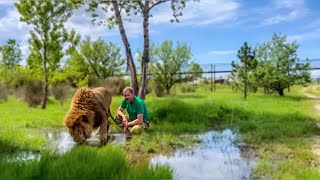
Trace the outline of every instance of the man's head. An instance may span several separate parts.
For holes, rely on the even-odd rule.
[[[123,92],[124,98],[127,100],[125,101],[132,102],[134,98],[134,92],[132,88],[130,87],[125,87],[127,88],[124,88]]]

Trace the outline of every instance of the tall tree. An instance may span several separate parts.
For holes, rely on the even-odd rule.
[[[309,63],[300,63],[296,53],[299,45],[295,42],[288,43],[286,40],[286,36],[282,36],[275,33],[272,38],[272,40],[261,45],[257,49],[257,59],[267,66],[258,67],[264,69],[258,71],[263,72],[266,77],[264,81],[268,91],[273,91],[278,92],[280,96],[284,96],[284,90],[294,84],[309,82],[310,80],[310,74],[306,71],[309,67]]]
[[[9,85],[10,82],[12,82],[13,72],[19,64],[22,59],[22,55],[21,50],[19,44],[17,44],[16,40],[12,39],[8,39],[4,45],[0,47],[1,56],[0,57],[0,73],[2,74],[1,77],[5,78],[3,79],[2,79],[6,85]],[[1,78],[0,80],[1,82]]]
[[[21,62],[22,58],[22,53],[19,44],[17,44],[16,40],[12,39],[8,39],[6,42],[6,44],[0,47],[1,57],[0,61],[2,65],[4,65],[6,69],[10,69],[11,70],[13,69]]]
[[[179,43],[174,47],[172,42],[168,41],[164,41],[160,46],[152,48],[151,55],[150,71],[155,82],[163,86],[168,94],[170,94],[170,90],[173,85],[180,82],[191,78],[187,77],[185,79],[180,77],[180,73],[183,69],[188,71],[190,69],[191,57],[192,57],[190,48],[185,44]]]
[[[244,99],[246,100],[248,92],[249,92],[249,88],[253,88],[254,83],[253,83],[251,77],[250,79],[250,75],[252,75],[256,68],[258,63],[256,59],[255,58],[255,51],[251,49],[250,45],[249,47],[246,41],[243,45],[238,52],[239,63],[234,63],[236,62],[232,61],[232,71],[231,75],[236,78],[234,82],[236,83],[236,86],[244,92]]]
[[[48,87],[53,73],[59,66],[60,60],[63,55],[62,48],[63,50],[63,44],[67,39],[66,35],[67,35],[64,24],[68,19],[71,15],[72,9],[74,4],[70,1],[66,2],[66,0],[20,0],[14,3],[21,16],[19,21],[25,22],[33,28],[30,32],[31,38],[29,39],[30,49],[31,53],[28,59],[28,64],[33,68],[37,68],[42,71],[44,83],[43,88],[43,96],[41,104],[41,108],[45,110],[47,101],[48,91]]]
[[[201,77],[202,75],[203,70],[202,69],[200,65],[196,63],[193,62],[191,65],[190,72],[192,80],[194,80]]]
[[[78,86],[85,85],[90,86],[90,81],[91,77],[94,77],[104,79],[111,76],[115,75],[120,74],[122,70],[121,68],[125,61],[121,56],[120,49],[119,47],[112,43],[105,43],[101,38],[95,41],[91,41],[91,40],[88,36],[85,40],[80,43],[79,47],[77,47],[71,51],[69,51],[70,57],[67,61],[65,68],[69,76]]]
[[[185,6],[186,0],[177,1],[175,0],[169,0],[147,1],[143,0],[127,1],[97,0],[95,1],[87,0],[90,5],[89,11],[95,11],[99,7],[107,13],[112,10],[113,14],[108,17],[106,22],[109,28],[113,28],[115,24],[118,26],[125,49],[127,58],[127,65],[130,72],[131,78],[131,85],[135,91],[135,95],[139,95],[140,97],[144,99],[146,94],[147,84],[148,65],[150,57],[149,56],[150,41],[149,38],[149,19],[151,16],[151,10],[155,7],[166,2],[171,2],[171,7],[173,14],[174,19],[172,21],[178,22],[178,17],[182,15],[182,10]],[[137,78],[136,69],[132,55],[129,40],[128,40],[123,21],[125,16],[130,18],[131,14],[140,15],[143,19],[143,37],[144,47],[142,59],[141,63],[141,85],[139,90]],[[94,19],[98,16],[95,12],[93,15]]]
[[[200,78],[201,78],[203,70],[202,69],[199,64],[193,62],[191,65],[191,67],[189,71],[191,72],[189,72],[191,75],[191,79],[193,82],[193,84],[196,80],[195,86],[197,87],[197,79]]]

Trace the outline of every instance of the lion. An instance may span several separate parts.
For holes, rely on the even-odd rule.
[[[79,144],[83,143],[86,139],[90,138],[92,131],[99,128],[100,139],[103,144],[106,144],[108,141],[108,135],[109,125],[108,117],[113,118],[110,112],[110,107],[112,96],[110,92],[106,88],[102,87],[92,88],[94,89],[86,88],[81,88],[77,90],[72,99],[71,105],[64,119],[64,124],[68,129],[70,134],[73,138],[74,142]]]

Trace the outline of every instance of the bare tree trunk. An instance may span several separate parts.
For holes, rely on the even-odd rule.
[[[44,71],[44,80],[43,93],[43,97],[41,103],[41,109],[46,109],[46,105],[48,92],[48,75],[47,62],[48,62],[47,58],[47,54],[46,47],[44,47],[43,59],[44,59],[43,65]]]
[[[247,67],[245,64],[245,73],[244,88],[244,99],[246,102],[248,88],[247,87],[247,83],[248,79],[247,75],[248,77],[247,72]]]
[[[139,92],[139,97],[143,99],[145,99],[146,92],[147,88],[147,83],[148,79],[147,74],[149,59],[150,58],[149,55],[150,44],[149,39],[149,1],[145,1],[144,7],[143,18],[144,16],[143,22],[144,40],[144,49],[143,54],[141,68],[142,66],[141,73],[141,84]]]
[[[284,96],[284,89],[279,89],[279,91],[278,91],[280,96]]]
[[[131,51],[129,42],[126,34],[125,31],[119,8],[118,3],[118,1],[112,1],[113,6],[114,8],[115,14],[117,21],[119,29],[123,43],[125,48],[127,61],[127,65],[130,72],[131,80],[131,87],[133,88],[135,96],[136,95],[138,95],[139,90],[137,78],[135,65],[133,59],[132,53]]]
[[[46,109],[47,98],[48,94],[48,80],[46,79],[44,83],[43,92],[43,98],[41,104],[41,109]]]

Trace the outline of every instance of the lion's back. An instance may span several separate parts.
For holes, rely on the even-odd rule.
[[[92,91],[98,98],[98,100],[100,100],[107,110],[108,108],[109,110],[109,107],[111,103],[112,99],[112,95],[106,88],[102,87],[95,87],[97,88],[93,88]]]

